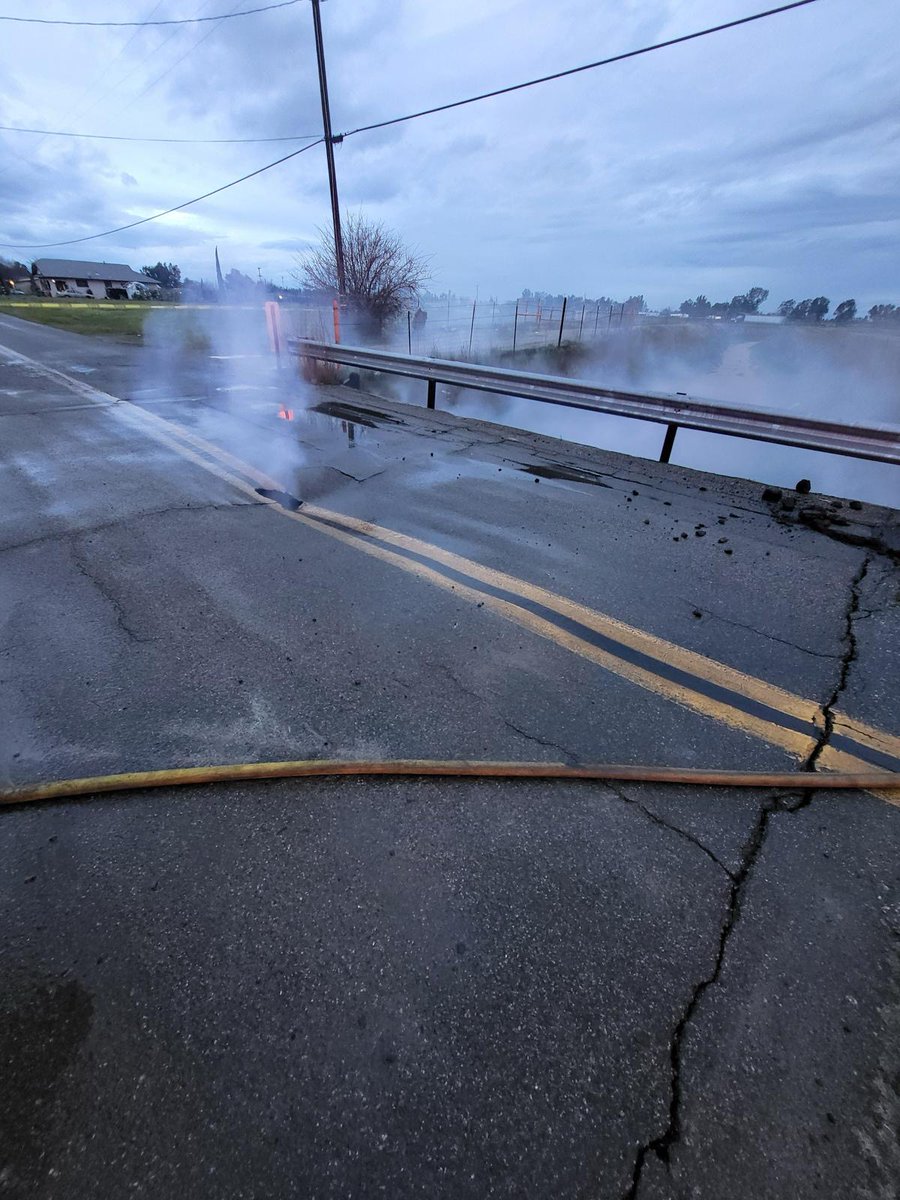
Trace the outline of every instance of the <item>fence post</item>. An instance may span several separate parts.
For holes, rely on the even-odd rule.
[[[411,314],[409,309],[407,309],[408,338],[408,352],[411,356],[412,351],[411,342]]]
[[[471,357],[472,343],[474,328],[476,307],[477,301],[473,301],[471,322],[470,327],[470,334],[468,346],[468,353]]]
[[[560,323],[557,346],[560,347],[562,342],[564,325],[567,305],[567,297],[564,297],[562,306]]]
[[[600,307],[598,302],[595,308],[595,320],[593,333],[596,338],[598,324]]]
[[[578,340],[581,341],[582,339],[585,310],[586,305],[583,302],[580,322]]]
[[[281,326],[281,314],[280,307],[277,301],[266,301],[264,307],[266,324],[270,348],[276,357],[277,365],[281,365],[281,346],[283,338]]]
[[[517,327],[519,312],[519,303],[517,300],[515,310],[514,325],[512,349],[515,353],[517,338]]]
[[[669,423],[667,426],[662,448],[660,453],[659,462],[665,464],[669,463],[677,431],[679,427],[676,423]]]

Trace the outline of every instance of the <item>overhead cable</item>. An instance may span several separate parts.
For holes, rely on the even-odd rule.
[[[348,137],[466,105],[642,55],[756,21],[817,2],[817,0],[794,0],[794,2],[729,22],[577,67],[461,100],[354,129],[335,136],[333,140],[339,142]],[[233,181],[182,204],[132,223],[93,235],[52,243],[27,245],[1,244],[3,248],[16,249],[53,248],[97,239],[127,230],[171,214],[222,192],[270,169],[324,142],[323,137]]]
[[[186,25],[223,20],[261,13],[296,5],[304,0],[281,0],[281,2],[255,8],[211,16],[200,16],[191,18],[130,21],[95,21],[50,19],[0,15],[0,21],[56,26],[127,28],[162,26]]]
[[[139,143],[170,144],[242,144],[271,143],[313,140],[321,135],[301,135],[255,138],[224,138],[220,139],[140,137],[117,135],[107,135],[66,131],[57,131],[0,125],[0,131],[34,134],[50,137],[59,137]]]
[[[192,199],[158,213],[100,233],[51,243],[22,245],[16,244],[2,244],[4,248],[17,249],[29,249],[52,248],[77,244],[123,232],[182,210],[211,197],[263,173],[301,154],[319,144],[323,143],[324,139],[319,137],[318,141],[309,144],[251,172],[237,179]]]
[[[397,117],[359,127],[335,136],[336,142],[359,133],[372,131],[474,103],[609,65],[740,26],[811,4],[818,0],[795,0],[788,4],[634,50],[530,80]]]

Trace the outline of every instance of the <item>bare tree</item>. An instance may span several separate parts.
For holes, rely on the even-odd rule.
[[[402,312],[405,305],[414,300],[427,277],[427,261],[405,247],[399,236],[380,223],[368,221],[360,214],[345,214],[341,221],[347,299],[357,307],[361,315],[379,332]],[[308,286],[337,295],[338,289],[336,260],[333,230],[320,228],[320,244],[299,260],[301,271],[295,274]]]

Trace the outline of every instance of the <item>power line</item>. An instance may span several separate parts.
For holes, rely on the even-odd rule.
[[[96,76],[79,94],[79,102],[73,112],[69,104],[67,112],[70,120],[80,115],[87,108],[88,112],[96,102],[96,92],[94,92],[94,102],[86,106],[85,99],[93,87],[96,81]],[[108,78],[110,66],[120,59],[125,52],[140,35],[139,30],[134,30],[111,59],[105,62],[103,70],[103,77]],[[166,0],[158,0],[146,16],[149,21]],[[26,158],[10,148],[11,155],[23,162],[28,162]],[[33,148],[33,152],[40,148],[46,141],[46,137],[42,137]],[[0,178],[6,175],[12,167],[8,165],[0,169]],[[179,33],[177,29],[162,41],[162,45]],[[111,88],[101,92],[101,97],[105,96]]]
[[[281,2],[246,10],[219,15],[177,19],[169,19],[134,21],[90,21],[47,19],[0,15],[0,21],[57,26],[80,27],[128,27],[132,28],[143,27],[185,25],[222,20],[261,13],[296,5],[304,0],[281,0]]]
[[[192,53],[195,48],[214,34],[219,27],[218,18],[210,18],[213,22],[187,50],[126,103],[118,107],[118,113],[125,111],[138,99],[142,97]],[[106,88],[85,108],[84,103],[77,109],[76,113],[90,110],[128,78],[130,72]],[[173,28],[163,39],[157,50],[157,54],[170,42],[181,34],[183,26],[179,26]],[[117,55],[110,61],[115,61],[139,35],[139,31],[135,29]],[[149,19],[164,0],[160,0],[153,8],[144,24],[151,23]],[[237,0],[236,4],[227,16],[234,15],[241,2]],[[215,0],[206,0],[199,11],[207,8]],[[5,175],[10,168],[0,168],[0,176]],[[47,140],[45,135],[37,144],[37,149]],[[27,161],[24,156],[11,152],[22,161]]]
[[[119,111],[125,111],[150,91],[164,78],[177,68],[184,60],[192,55],[196,48],[216,33],[219,27],[219,21],[236,14],[237,5],[224,16],[217,18],[212,18],[213,24],[185,50],[183,54],[169,64],[160,74],[156,76],[129,100]],[[176,36],[180,31],[176,28],[175,32]]]
[[[300,135],[259,138],[237,138],[211,139],[138,137],[57,131],[0,125],[0,131],[34,134],[50,137],[64,137],[97,140],[107,140],[123,142],[169,144],[242,144],[271,143],[313,140],[320,135]]]
[[[163,211],[116,228],[95,234],[53,243],[20,245],[12,244],[2,244],[4,248],[17,249],[28,249],[51,248],[76,244],[94,240],[131,229],[182,210],[211,197],[263,173],[299,155],[323,142],[323,137],[311,143],[253,171],[237,179],[192,199]]]
[[[527,81],[394,118],[356,128],[336,136],[337,141],[356,134],[375,130],[467,105],[622,61],[740,26],[817,2],[817,0],[794,0],[794,2],[725,23],[600,60]]]
[[[628,59],[756,21],[817,2],[817,0],[793,0],[795,2],[646,47],[521,83],[403,116],[357,128],[334,137],[333,142],[339,142],[347,137],[444,111]],[[53,248],[93,240],[128,230],[191,206],[273,168],[325,141],[321,138],[231,182],[186,202],[151,216],[101,233],[54,243],[22,245],[2,244],[3,248],[16,249]]]
[[[90,99],[90,103],[80,105],[72,117],[78,116],[91,111],[106,100],[106,97],[113,93],[119,94],[119,88],[134,74],[133,70],[129,70],[123,75],[108,83],[98,94],[95,90]],[[166,46],[180,35],[183,27],[174,27],[162,39],[155,48],[154,55],[158,58],[162,56],[162,52]],[[124,45],[120,52],[113,61],[116,61],[135,40],[140,37],[140,29],[135,29]],[[205,0],[198,10],[198,14],[208,8],[216,0]],[[147,16],[148,21],[159,6],[158,5]],[[110,78],[107,71],[105,78]]]

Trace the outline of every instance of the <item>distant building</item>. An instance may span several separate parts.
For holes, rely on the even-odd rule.
[[[54,259],[37,259],[32,266],[31,279],[35,291],[48,297],[91,297],[97,299],[131,299],[139,287],[159,288],[155,279],[135,271],[126,264]]]

